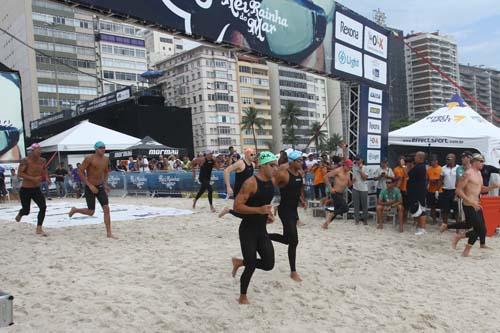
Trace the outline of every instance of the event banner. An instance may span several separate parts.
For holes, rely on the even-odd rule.
[[[389,97],[387,92],[362,83],[360,87],[359,112],[358,153],[364,159],[368,176],[372,179],[382,160],[388,157],[389,114],[388,111]],[[376,204],[376,181],[369,181],[369,207],[374,207]]]
[[[2,103],[0,115],[0,164],[4,164],[11,162],[15,162],[25,157],[25,144],[21,95],[21,84],[18,72],[6,72],[2,71],[0,74],[0,100]]]
[[[68,0],[90,9],[113,14],[116,18],[134,19],[154,28],[175,32],[214,43],[222,43],[241,49],[248,50],[259,56],[263,55],[277,61],[282,61],[292,65],[298,65],[321,73],[359,81],[366,81],[383,88],[387,85],[386,59],[387,55],[388,31],[367,19],[332,0],[150,0],[134,1],[112,0]]]

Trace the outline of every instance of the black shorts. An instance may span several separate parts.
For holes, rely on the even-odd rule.
[[[426,203],[426,207],[429,208],[437,208],[438,204],[438,199],[436,199],[435,192],[427,192]]]
[[[348,212],[348,207],[344,197],[343,193],[331,193],[331,197],[333,202],[334,210],[334,214],[337,215],[341,215]]]
[[[455,196],[455,190],[448,190],[444,189],[442,193],[440,193],[439,200],[439,206],[442,212],[448,214],[452,208],[455,212],[456,207]]]
[[[98,193],[96,194],[93,193],[88,186],[85,186],[85,197],[88,209],[93,210],[95,210],[95,199],[97,198],[101,206],[105,206],[109,204],[109,202],[108,197],[103,184],[96,186],[97,190],[98,188]]]

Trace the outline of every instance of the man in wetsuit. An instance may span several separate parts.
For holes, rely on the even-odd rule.
[[[344,197],[344,191],[353,184],[350,178],[350,172],[353,166],[353,160],[347,159],[342,162],[342,167],[334,169],[326,174],[325,179],[325,183],[329,184],[330,192],[333,203],[334,209],[327,209],[329,213],[325,222],[322,226],[325,229],[327,229],[329,225],[337,216],[342,215],[348,211],[348,207]],[[331,185],[330,178],[334,178],[334,186]]]
[[[46,165],[46,161],[41,155],[40,145],[34,142],[30,147],[31,152],[28,157],[22,159],[18,168],[18,176],[23,179],[19,195],[22,207],[15,219],[19,223],[22,217],[23,216],[28,215],[30,212],[31,199],[35,202],[39,208],[37,219],[37,223],[36,234],[44,236],[47,236],[42,227],[46,211],[46,201],[40,189],[40,183],[43,176],[48,178]]]
[[[104,221],[108,238],[116,239],[116,237],[112,234],[110,216],[109,202],[107,193],[111,190],[108,185],[108,176],[109,158],[105,156],[105,144],[101,141],[99,141],[94,144],[95,153],[91,155],[86,156],[78,171],[82,184],[85,184],[84,192],[87,205],[87,208],[79,209],[72,207],[68,214],[70,218],[76,213],[91,216],[93,216],[95,211],[95,202],[97,198],[103,210],[104,216]]]
[[[232,272],[233,278],[240,267],[244,266],[244,270],[240,280],[240,296],[238,300],[240,304],[248,304],[247,291],[252,276],[256,268],[268,271],[274,267],[274,249],[266,229],[266,223],[273,223],[272,207],[270,203],[273,197],[274,193],[273,175],[278,165],[276,156],[271,152],[260,152],[258,160],[260,168],[258,174],[246,180],[243,185],[235,200],[233,209],[240,214],[245,214],[239,228],[239,236],[243,259],[236,258],[232,258],[232,262],[233,268]],[[257,259],[258,252],[260,259]]]
[[[427,189],[427,173],[425,163],[425,152],[416,152],[414,159],[414,163],[407,163],[408,177],[407,191],[408,195],[408,205],[410,212],[420,212],[418,216],[413,216],[417,221],[417,226],[415,235],[421,236],[426,234],[426,218],[425,205]],[[423,207],[420,210],[419,207]]]
[[[298,240],[297,223],[299,219],[297,208],[300,203],[303,208],[306,208],[304,189],[304,173],[302,169],[301,157],[302,153],[299,151],[293,151],[288,154],[289,164],[287,169],[280,168],[274,177],[274,182],[280,189],[281,200],[278,209],[278,214],[283,225],[283,235],[279,234],[269,234],[269,238],[273,241],[279,242],[288,245],[288,255],[291,272],[290,276],[294,281],[301,282],[302,280],[296,270],[296,251],[298,244]]]
[[[204,157],[196,158],[192,163],[192,167],[193,179],[195,178],[196,172],[196,166],[200,167],[199,177],[198,178],[201,185],[199,191],[194,199],[192,208],[195,209],[197,201],[204,193],[206,191],[208,191],[208,199],[210,206],[211,211],[214,212],[216,211],[213,205],[213,201],[212,197],[213,189],[210,183],[211,179],[212,171],[214,167],[219,168],[219,164],[213,157],[213,153],[209,150]]]
[[[473,154],[470,167],[460,179],[456,187],[456,192],[457,196],[463,199],[463,206],[466,223],[457,223],[453,225],[448,225],[448,228],[467,229],[471,227],[474,228],[466,233],[459,233],[455,235],[452,244],[452,248],[456,249],[457,243],[462,239],[468,237],[468,242],[461,256],[467,257],[472,247],[479,237],[481,248],[486,248],[485,239],[486,241],[486,228],[483,216],[482,208],[480,205],[479,197],[483,186],[483,179],[481,173],[481,169],[484,163],[484,158],[479,154]]]
[[[244,158],[239,160],[235,163],[227,167],[224,171],[224,180],[226,185],[227,193],[227,198],[234,194],[235,198],[239,192],[244,181],[252,176],[254,172],[254,160],[255,154],[252,148],[247,148],[244,152]],[[224,207],[222,211],[219,215],[220,219],[221,218],[228,213],[232,213],[234,216],[234,211],[230,210],[228,207]],[[234,191],[231,187],[230,180],[230,175],[231,171],[236,173],[234,185]]]

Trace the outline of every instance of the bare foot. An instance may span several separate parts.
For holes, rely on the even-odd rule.
[[[456,250],[458,242],[462,239],[465,238],[465,235],[461,233],[458,233],[457,235],[456,233],[452,241],[452,249]]]
[[[221,218],[225,216],[225,215],[229,213],[230,209],[228,207],[224,207],[220,213],[219,213],[218,217]]]
[[[238,300],[238,303],[242,305],[248,305],[249,303],[247,296],[243,294],[241,294]]]
[[[116,239],[117,239],[119,238],[111,234],[109,234],[108,233],[107,238]]]
[[[462,251],[462,256],[464,257],[468,257],[470,253],[470,251],[472,247],[471,245],[467,244],[466,245],[463,252]]]
[[[404,230],[403,226],[400,226],[399,228],[399,232],[402,233],[404,232]]]
[[[20,214],[17,214],[15,218],[16,223],[17,222],[21,222],[20,221],[22,217]]]
[[[306,224],[300,220],[297,220],[297,225],[300,226],[305,226]]]
[[[442,223],[440,227],[440,232],[442,233],[447,230],[448,230],[448,225],[444,223]]]
[[[233,279],[235,277],[237,272],[239,268],[243,266],[243,261],[242,259],[234,258],[233,256],[232,260],[232,264],[233,268],[232,271],[232,275]]]
[[[359,221],[355,221],[355,225],[359,225]]]
[[[74,207],[72,207],[69,212],[68,215],[70,219],[76,212],[76,208]]]
[[[296,281],[297,282],[302,282],[302,280],[298,273],[296,272],[291,272],[290,276],[292,280]]]
[[[484,245],[480,245],[480,249],[486,249],[490,250],[493,248],[486,246],[488,245],[482,244]]]
[[[211,207],[211,211],[212,213],[216,213],[216,211],[214,207],[212,205]]]
[[[366,225],[364,226],[368,225],[367,221],[363,221],[363,225]]]
[[[377,229],[383,229],[383,225],[382,224],[378,224],[377,227]]]
[[[194,199],[193,202],[192,209],[195,209],[196,203],[196,199]]]
[[[36,230],[36,234],[41,236],[46,237],[48,236],[43,230],[42,228],[37,228]]]
[[[328,229],[329,222],[328,224],[328,222],[324,222],[322,225],[322,228],[326,230],[327,229]]]

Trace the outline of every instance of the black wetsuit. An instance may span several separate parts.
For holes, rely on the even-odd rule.
[[[246,180],[252,176],[253,176],[254,172],[253,164],[248,165],[244,159],[243,161],[245,165],[245,169],[243,171],[239,172],[236,173],[235,177],[234,188],[233,186],[234,197],[236,197],[239,192],[240,191],[243,184]]]
[[[31,200],[35,202],[39,208],[37,219],[37,226],[42,226],[45,217],[46,211],[46,203],[45,198],[42,193],[39,187],[31,188],[21,187],[19,194],[20,199],[22,207],[19,212],[19,216],[29,215],[30,212]]]
[[[248,165],[244,159],[243,161],[245,165],[245,169],[241,172],[236,173],[234,186],[233,187],[234,199],[237,195],[241,189],[242,186],[245,181],[252,176],[253,176],[254,171],[253,164]],[[229,213],[236,217],[241,218],[245,217],[243,216],[245,215],[237,213],[233,210],[230,210]]]
[[[244,270],[240,280],[241,284],[240,289],[240,294],[246,294],[252,276],[256,268],[268,271],[273,269],[274,265],[274,249],[266,229],[267,219],[266,215],[252,214],[254,215],[245,215],[239,227],[239,235],[244,265]],[[257,192],[247,200],[246,205],[252,207],[259,207],[270,204],[274,194],[274,187],[272,181],[263,181],[255,176],[257,184]],[[257,259],[257,253],[259,253],[260,259]]]
[[[486,245],[486,235],[487,231],[484,219],[482,210],[476,210],[471,206],[464,205],[463,207],[465,218],[465,222],[448,224],[447,229],[455,229],[459,230],[461,229],[466,230],[472,228],[472,230],[470,230],[465,234],[468,238],[468,244],[473,245],[479,236],[480,241],[480,245]]]
[[[279,234],[270,234],[269,236],[272,241],[276,241],[288,245],[288,254],[290,267],[292,272],[296,272],[296,251],[298,243],[297,221],[299,220],[297,209],[300,200],[301,192],[303,185],[303,179],[301,175],[293,175],[289,170],[289,180],[286,186],[280,189],[281,200],[278,209],[278,214],[283,225],[283,235]]]
[[[212,206],[212,197],[213,189],[210,183],[211,178],[212,170],[214,166],[215,162],[213,159],[205,159],[205,161],[201,167],[200,166],[199,180],[201,184],[199,191],[196,196],[196,201],[202,196],[205,191],[208,191],[208,200],[211,206]]]

